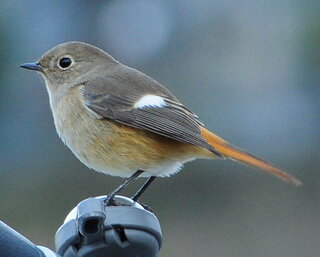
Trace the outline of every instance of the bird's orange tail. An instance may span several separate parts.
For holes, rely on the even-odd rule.
[[[270,173],[280,178],[297,186],[302,185],[301,181],[298,180],[292,176],[268,163],[265,161],[250,154],[236,148],[221,138],[217,136],[205,128],[201,127],[201,131],[202,137],[206,139],[208,143],[216,149],[220,153],[227,158],[233,159],[242,163],[247,164],[265,171]]]

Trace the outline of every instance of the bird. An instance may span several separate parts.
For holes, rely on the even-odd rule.
[[[297,186],[302,184],[299,180],[264,160],[234,146],[206,128],[197,115],[178,100],[168,89],[158,82],[145,74],[121,63],[104,51],[92,45],[81,42],[74,41],[60,44],[47,52],[36,62],[20,64],[21,67],[39,72],[45,81],[54,122],[57,133],[63,142],[81,162],[91,169],[102,173],[127,178],[124,182],[106,197],[106,204],[110,204],[114,196],[126,187],[130,182],[138,177],[144,177],[148,178],[145,183],[132,198],[136,201],[156,177],[168,177],[180,171],[184,163],[197,159],[230,159],[263,170]]]

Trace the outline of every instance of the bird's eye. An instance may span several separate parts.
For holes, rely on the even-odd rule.
[[[67,57],[64,57],[60,59],[59,62],[59,66],[64,69],[68,68],[72,63],[72,60],[71,59]]]

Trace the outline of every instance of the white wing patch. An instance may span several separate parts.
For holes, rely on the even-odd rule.
[[[165,101],[162,97],[155,95],[147,94],[149,95],[145,95],[138,100],[134,105],[134,108],[138,108],[153,107],[160,107],[160,108],[166,105]]]

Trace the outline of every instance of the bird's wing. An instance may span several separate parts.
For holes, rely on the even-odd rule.
[[[140,87],[135,90],[126,90],[126,87],[136,87],[137,85],[124,80],[120,82],[120,78],[106,78],[98,80],[85,82],[83,88],[83,94],[87,108],[100,118],[110,119],[129,126],[149,131],[178,141],[206,148],[218,156],[231,159],[264,170],[296,185],[300,185],[301,182],[288,174],[263,160],[252,155],[235,147],[211,132],[205,129],[203,125],[195,114],[184,106],[169,92],[158,84],[150,87],[145,87],[142,91]],[[152,83],[155,81],[146,81]]]
[[[128,87],[132,87],[131,82],[121,81],[116,78],[103,78],[103,79],[85,82],[82,88],[82,92],[84,97],[86,107],[102,118],[110,119],[123,124],[140,129],[149,131],[178,141],[206,148],[219,156],[221,156],[201,135],[200,127],[204,127],[195,114],[180,103],[174,96],[166,94],[165,90],[155,90],[151,87],[149,92],[144,89],[142,93],[137,90],[128,90]]]

